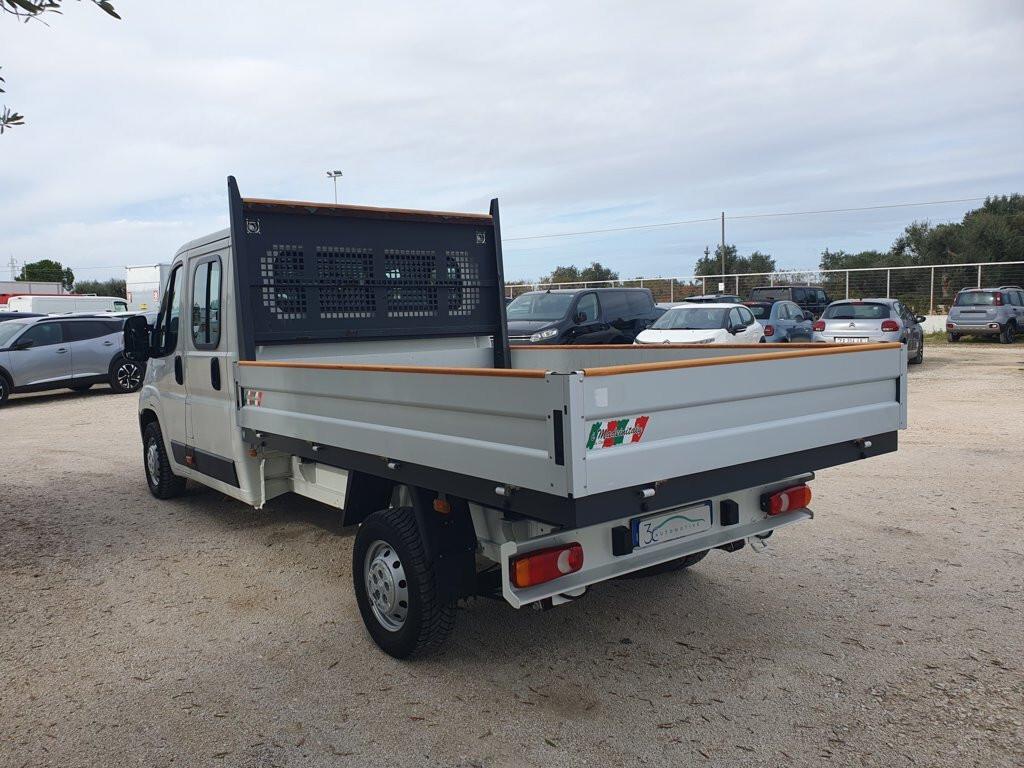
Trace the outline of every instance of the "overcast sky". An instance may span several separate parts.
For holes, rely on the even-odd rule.
[[[47,26],[0,17],[0,59],[8,90],[0,101],[26,115],[26,125],[0,136],[0,277],[7,278],[7,262],[55,258],[83,277],[123,276],[122,266],[168,260],[180,243],[227,224],[225,176],[235,174],[243,195],[329,201],[333,194],[325,169],[343,169],[343,202],[485,212],[491,196],[501,199],[507,277],[542,276],[556,264],[602,261],[626,276],[688,274],[704,247],[719,240],[717,222],[636,232],[518,241],[523,236],[713,217],[960,198],[1024,191],[1024,2],[755,3],[491,3],[225,2],[113,0],[124,20],[111,19],[87,3],[72,3]],[[788,268],[815,265],[822,249],[886,248],[910,220],[955,221],[975,202],[917,208],[727,222],[727,238],[743,251],[767,250]]]

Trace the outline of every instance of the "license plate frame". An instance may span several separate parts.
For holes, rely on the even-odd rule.
[[[868,343],[870,338],[857,336],[835,336],[834,339],[835,343],[845,344]]]
[[[632,518],[630,524],[634,549],[642,549],[689,537],[710,530],[713,524],[712,504],[708,499],[701,502],[676,509],[644,516]]]

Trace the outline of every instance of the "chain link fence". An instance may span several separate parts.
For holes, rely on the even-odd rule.
[[[753,288],[761,286],[796,285],[814,285],[823,287],[832,300],[851,298],[898,298],[918,314],[946,314],[958,290],[975,287],[1024,286],[1024,261],[1015,261],[904,267],[890,267],[842,270],[783,271],[768,273],[665,277],[567,283],[519,283],[506,285],[506,294],[510,299],[532,290],[613,287],[645,287],[651,290],[657,302],[673,302],[685,300],[689,296],[720,292],[747,297]],[[719,291],[719,285],[724,283],[724,290]]]

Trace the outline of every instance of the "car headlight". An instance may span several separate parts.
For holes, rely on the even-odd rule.
[[[550,328],[533,334],[530,338],[530,341],[534,343],[549,339],[557,335],[559,330],[555,328]]]

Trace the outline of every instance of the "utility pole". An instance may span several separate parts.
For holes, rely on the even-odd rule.
[[[10,271],[10,277],[12,281],[16,280],[16,268],[17,270],[15,259],[12,254],[9,261]]]
[[[724,279],[726,269],[725,262],[725,214],[723,210],[721,214],[721,257],[723,281]]]
[[[338,189],[337,187],[338,179],[343,176],[343,172],[339,170],[326,171],[327,177],[331,178],[334,183],[334,201],[336,205],[338,202]]]

